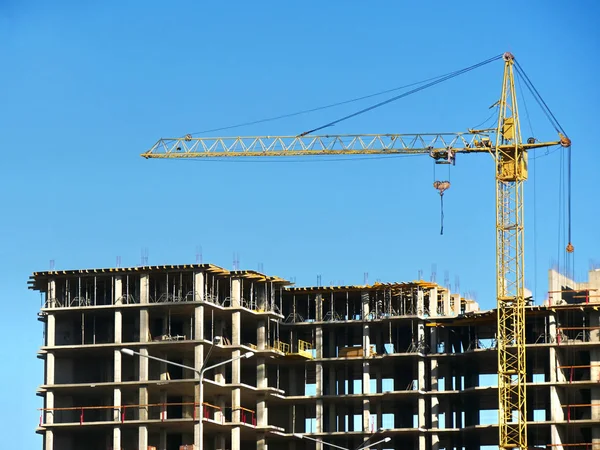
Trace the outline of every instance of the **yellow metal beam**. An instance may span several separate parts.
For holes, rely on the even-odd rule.
[[[162,138],[150,149],[140,155],[145,158],[210,158],[233,157],[271,157],[294,156],[345,155],[385,155],[400,154],[429,155],[437,159],[447,159],[458,153],[493,153],[495,130],[473,130],[463,133],[411,134],[375,134],[304,136],[259,136],[237,137],[212,137],[194,138],[189,135],[181,138]],[[537,142],[525,145],[526,150],[557,145],[559,141],[553,142]]]

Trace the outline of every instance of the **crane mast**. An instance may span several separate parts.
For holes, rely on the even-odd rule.
[[[523,185],[527,177],[527,152],[522,146],[513,68],[514,57],[507,52],[503,57],[505,62],[502,91],[500,100],[495,150],[496,182],[496,226],[497,318],[498,387],[499,409],[499,448],[527,448],[525,312],[524,285],[524,238]]]
[[[283,157],[288,156],[429,154],[439,164],[454,163],[457,154],[488,153],[493,157],[495,164],[496,196],[496,277],[499,428],[499,447],[505,449],[527,449],[525,312],[524,283],[524,182],[527,178],[527,158],[529,150],[557,145],[570,147],[570,140],[559,132],[559,140],[546,142],[529,139],[523,144],[521,136],[513,67],[515,62],[513,54],[505,53],[502,57],[504,61],[504,73],[496,128],[455,133],[379,134],[222,137],[209,137],[199,138],[189,135],[179,138],[160,139],[151,149],[140,155],[146,159],[249,157]]]

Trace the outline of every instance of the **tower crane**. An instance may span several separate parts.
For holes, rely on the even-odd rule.
[[[146,159],[269,157],[340,155],[391,155],[396,154],[415,155],[422,154],[429,155],[439,164],[454,164],[457,154],[490,154],[494,160],[496,188],[496,274],[499,429],[499,447],[505,449],[527,449],[525,312],[524,281],[524,182],[528,177],[528,151],[558,145],[570,148],[571,142],[557,122],[557,140],[541,142],[531,138],[522,143],[515,85],[515,63],[519,67],[513,55],[507,52],[495,58],[505,61],[501,93],[498,103],[498,120],[495,128],[452,133],[324,135],[303,134],[296,136],[196,137],[189,135],[178,138],[160,139],[152,148],[140,155]],[[437,182],[433,184],[441,196],[449,186],[448,182]],[[569,241],[566,252],[573,252],[573,246]],[[556,120],[548,110],[549,118]]]

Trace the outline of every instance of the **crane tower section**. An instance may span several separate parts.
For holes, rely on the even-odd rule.
[[[497,307],[498,382],[499,408],[499,440],[500,448],[514,448],[525,449],[527,445],[526,406],[526,374],[524,273],[524,242],[523,183],[527,178],[527,150],[522,147],[513,68],[514,58],[512,54],[504,53],[505,64],[501,96],[499,104],[498,126],[496,135],[495,156],[496,179]]]

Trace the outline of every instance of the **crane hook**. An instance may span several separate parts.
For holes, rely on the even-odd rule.
[[[443,196],[445,191],[450,188],[451,184],[450,181],[436,181],[432,184],[434,188],[439,191],[440,196],[441,212],[441,227],[440,234],[443,235],[443,223],[444,219],[443,204]]]

